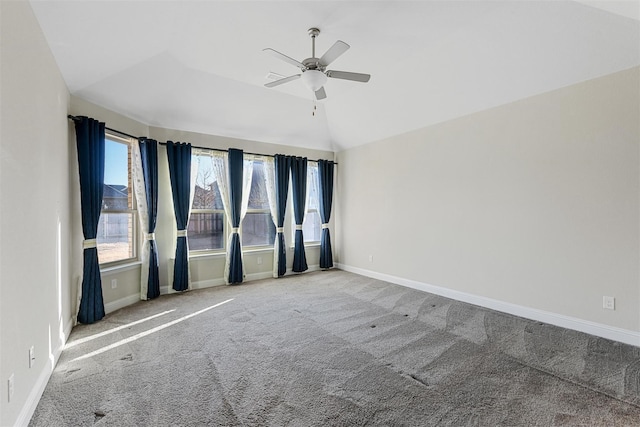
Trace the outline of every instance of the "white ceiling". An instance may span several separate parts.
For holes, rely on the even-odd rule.
[[[149,125],[296,146],[338,151],[640,65],[640,1],[519,1],[141,1],[30,1],[71,93]],[[298,69],[261,51],[268,46],[300,61],[312,55],[308,27],[320,27],[316,57],[322,54],[339,38],[352,46],[328,68],[372,74],[369,84],[331,79],[324,85],[329,98],[318,103],[317,116],[312,116],[312,94],[300,80],[270,89],[264,87],[269,70],[285,75],[297,74]]]

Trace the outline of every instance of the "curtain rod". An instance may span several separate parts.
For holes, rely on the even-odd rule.
[[[136,139],[140,139],[140,137],[134,136],[124,132],[114,129],[110,128],[105,126],[105,129],[110,131],[115,132],[128,137]],[[67,117],[75,122],[81,120],[77,117],[72,115],[68,115]]]
[[[142,139],[146,139],[146,137],[140,137],[134,136],[124,132],[114,129],[105,126],[105,129],[137,140]],[[215,148],[205,147],[196,146],[192,145],[192,148],[205,150],[209,150],[223,152],[228,152],[228,150]],[[268,157],[275,157],[274,155],[270,155],[258,153],[246,152],[242,152],[249,155],[263,156]],[[76,121],[81,120],[77,117],[72,115],[68,115],[67,117],[75,122]],[[312,162],[316,162],[319,160],[314,160],[308,159],[308,161]],[[159,142],[160,145],[166,145],[166,142]],[[338,165],[337,161],[332,163],[335,165]]]

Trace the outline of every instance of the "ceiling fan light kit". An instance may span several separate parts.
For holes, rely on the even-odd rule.
[[[302,80],[308,88],[309,87],[314,93],[322,87],[323,87],[327,80],[327,76],[323,72],[316,70],[308,70],[302,74]]]
[[[321,33],[318,28],[313,27],[307,30],[312,40],[312,56],[300,62],[271,48],[265,48],[263,51],[271,54],[281,60],[299,68],[302,73],[278,79],[274,81],[266,83],[265,86],[271,88],[301,78],[304,83],[315,94],[315,100],[321,100],[326,98],[326,93],[324,87],[328,78],[334,78],[359,82],[368,82],[370,78],[369,74],[356,73],[331,70],[325,68],[351,47],[345,42],[338,40],[334,44],[322,57],[317,58],[315,52],[315,39]],[[269,76],[279,78],[281,76],[275,73],[270,73]]]

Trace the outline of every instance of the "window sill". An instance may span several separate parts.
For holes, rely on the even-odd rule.
[[[119,273],[135,269],[141,267],[141,261],[133,261],[135,262],[130,262],[122,264],[117,265],[113,265],[106,267],[100,267],[100,273],[104,275],[108,275],[112,274]]]
[[[253,247],[245,249],[244,246],[242,252],[246,254],[259,253],[273,252],[273,246],[263,246],[259,247]]]
[[[189,259],[196,259],[194,260],[201,259],[212,258],[225,257],[227,252],[204,252],[202,253],[193,253],[189,255]],[[243,246],[242,252],[244,254],[248,254],[273,252],[273,246],[262,246],[260,247],[254,247],[246,249]]]
[[[304,246],[305,248],[312,247],[320,247],[321,243],[319,242],[307,242],[309,243],[305,243]],[[294,250],[295,248],[294,246],[290,246],[289,248],[290,250]]]
[[[190,261],[192,259],[197,260],[211,258],[219,258],[224,257],[226,256],[226,252],[205,252],[199,253],[195,252],[197,253],[190,253],[188,257]],[[173,255],[170,259],[174,260],[176,259]]]

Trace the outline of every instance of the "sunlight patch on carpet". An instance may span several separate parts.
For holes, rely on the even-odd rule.
[[[77,345],[82,344],[95,339],[105,336],[123,329],[128,328],[134,325],[142,323],[172,312],[176,310],[173,309],[144,318],[109,330],[96,334],[80,339],[76,340],[65,345],[65,349],[68,349]]]
[[[89,358],[126,344],[159,331],[167,328],[181,322],[215,308],[234,300],[232,298],[198,311],[174,320],[146,331],[140,333],[128,338],[119,341],[74,359],[70,362],[73,362]]]

